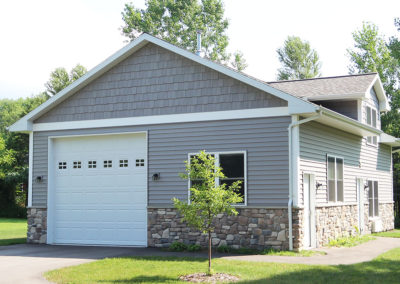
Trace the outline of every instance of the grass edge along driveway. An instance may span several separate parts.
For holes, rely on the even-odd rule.
[[[0,218],[0,246],[4,246],[8,245],[26,243],[27,229],[27,220],[25,219],[7,218]]]
[[[273,263],[251,262],[217,259],[213,259],[213,268],[215,272],[224,272],[239,276],[241,279],[240,283],[349,283],[398,283],[400,276],[400,248],[396,248],[381,255],[372,261],[351,265],[326,266],[322,265],[289,264]],[[111,258],[80,265],[59,269],[45,273],[45,277],[49,280],[58,283],[179,283],[178,278],[181,275],[205,271],[207,267],[207,259],[199,258],[155,257],[128,257],[124,258]]]

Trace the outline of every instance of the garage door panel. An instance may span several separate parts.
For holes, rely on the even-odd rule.
[[[54,223],[54,243],[104,245],[132,245],[145,246],[147,242],[147,160],[146,139],[145,134],[128,134],[126,135],[110,135],[54,139],[54,164],[55,168],[54,189],[54,202],[55,206]],[[60,161],[64,166],[59,166]]]

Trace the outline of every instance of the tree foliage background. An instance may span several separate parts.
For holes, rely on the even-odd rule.
[[[354,47],[348,50],[348,54],[350,58],[351,63],[349,67],[349,73],[354,74],[373,72],[377,72],[379,75],[386,93],[389,99],[391,110],[381,116],[381,126],[383,131],[396,137],[400,137],[400,91],[399,87],[400,63],[400,43],[398,38],[394,36],[387,40],[380,34],[377,26],[372,23],[364,22],[361,29],[353,31]],[[397,152],[393,156],[394,184],[394,193],[396,205],[397,217],[397,225],[400,225],[400,158]],[[395,19],[394,24],[400,32],[400,19]]]
[[[29,149],[29,136],[26,134],[9,132],[7,128],[15,122],[46,101],[50,96],[55,94],[86,73],[86,69],[79,64],[68,74],[65,68],[58,68],[51,72],[49,80],[45,85],[46,91],[27,98],[20,98],[15,100],[9,99],[4,99],[0,100],[0,217],[26,217],[26,199],[28,175]]]
[[[310,44],[306,41],[302,41],[299,37],[293,36],[289,36],[285,41],[283,47],[277,49],[278,57],[279,61],[281,62],[282,66],[278,71],[277,80],[284,80],[307,79],[311,78],[320,77],[321,75],[320,68],[321,70],[321,65],[317,51],[311,48]]]
[[[182,0],[178,1],[172,0],[146,0],[146,9],[138,9],[132,3],[126,4],[122,13],[122,18],[125,24],[122,28],[122,33],[130,40],[134,40],[142,33],[148,33],[175,45],[185,48],[192,52],[196,52],[197,48],[197,31],[200,31],[202,35],[202,47],[206,57],[218,62],[228,65],[228,64],[240,71],[244,70],[247,66],[244,59],[243,55],[240,51],[236,51],[233,55],[227,52],[229,41],[226,31],[229,25],[229,21],[224,16],[224,5],[222,0]]]

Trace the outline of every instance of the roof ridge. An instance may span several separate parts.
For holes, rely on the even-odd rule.
[[[357,74],[352,74],[335,76],[317,77],[316,78],[302,79],[289,80],[271,81],[266,81],[264,82],[268,84],[279,83],[296,82],[303,81],[307,81],[325,79],[331,79],[349,77],[363,76],[370,75],[376,75],[379,73],[375,72],[371,72],[367,73]]]

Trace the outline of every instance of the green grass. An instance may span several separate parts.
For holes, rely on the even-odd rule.
[[[15,244],[26,243],[27,225],[27,220],[25,219],[0,218],[0,246],[10,245]]]
[[[243,248],[235,249],[231,247],[227,246],[221,246],[217,248],[217,252],[220,253],[240,254],[251,255],[262,255],[283,256],[294,256],[309,257],[315,255],[323,255],[327,254],[325,252],[308,250],[296,251],[282,251],[276,250],[271,248],[271,249],[260,250],[248,248]]]
[[[385,237],[400,238],[400,229],[395,229],[391,231],[382,232],[378,233],[375,233],[373,234],[374,236]]]
[[[342,265],[334,266],[291,264],[273,263],[251,262],[217,259],[213,259],[213,268],[215,272],[223,272],[241,277],[240,283],[321,283],[325,284],[336,283],[398,283],[400,276],[400,247],[386,253],[371,261],[353,265]],[[130,258],[111,258],[71,267],[64,268],[48,272],[44,275],[47,279],[56,283],[164,283],[179,283],[178,277],[182,275],[199,272],[205,272],[207,268],[207,259],[167,257],[132,257]]]
[[[341,237],[330,241],[328,244],[329,247],[351,247],[356,246],[369,241],[376,239],[376,238],[370,235],[361,235],[363,236],[358,235],[357,236]]]

